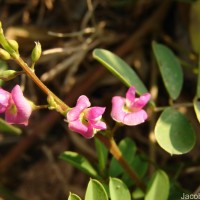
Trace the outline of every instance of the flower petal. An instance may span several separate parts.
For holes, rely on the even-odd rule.
[[[129,113],[126,114],[123,120],[123,123],[130,126],[133,126],[143,123],[147,118],[148,117],[146,112],[144,110],[140,110],[140,111]]]
[[[104,107],[90,107],[92,108],[88,108],[85,113],[85,116],[88,121],[93,121],[100,120],[102,116],[105,111],[106,108]]]
[[[126,99],[131,105],[135,100],[135,93],[136,91],[134,86],[131,86],[126,93]]]
[[[66,118],[67,116],[67,121],[70,122],[77,120],[79,118],[82,111],[79,107],[75,107],[73,108],[68,112]]]
[[[149,93],[146,93],[142,95],[138,98],[136,98],[132,108],[136,110],[140,110],[141,109],[146,105],[149,100],[150,100],[151,96]]]
[[[6,91],[1,88],[0,89],[0,113],[6,112],[5,111],[7,107],[8,107],[11,95],[10,93]]]
[[[119,122],[123,122],[124,116],[125,118],[126,113],[123,109],[125,102],[125,98],[118,96],[116,96],[112,98],[112,105],[111,116],[115,121]]]
[[[78,133],[82,135],[87,138],[90,138],[94,135],[92,126],[87,126],[82,123],[81,122],[79,119],[78,120],[71,122],[70,122],[68,126],[70,130]]]
[[[107,128],[107,127],[106,123],[102,121],[99,121],[94,124],[93,125],[94,128],[100,130],[106,130]]]
[[[78,119],[79,118],[82,111],[91,105],[91,104],[88,98],[84,95],[83,95],[79,97],[77,101],[76,106],[73,108],[68,112],[66,118],[67,116],[67,121],[70,122],[71,122]]]
[[[82,110],[86,108],[91,106],[91,104],[87,96],[83,95],[82,95],[78,98],[76,106],[77,107],[81,108],[79,109]]]
[[[28,120],[31,114],[32,110],[31,104],[28,101],[23,95],[23,94],[19,85],[17,85],[12,89],[11,94],[12,98],[13,102],[14,102],[14,106],[16,106],[16,113],[10,112],[12,111],[8,108],[6,111],[6,115],[5,117],[7,122],[13,124],[21,124],[28,125]],[[13,105],[9,105],[12,107]]]

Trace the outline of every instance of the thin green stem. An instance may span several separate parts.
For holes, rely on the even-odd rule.
[[[60,105],[63,111],[65,111],[69,109],[69,107],[59,98],[51,91],[46,87],[36,75],[32,69],[25,63],[21,57],[16,58],[15,60],[21,67],[25,72],[38,86],[43,92],[47,94],[47,96],[50,96],[54,98],[52,99],[54,99],[56,103]]]
[[[146,188],[144,183],[142,181],[137,175],[133,169],[132,169],[128,163],[124,158],[113,137],[109,138],[104,136],[100,134],[96,134],[96,136],[105,146],[114,157],[119,163],[122,167],[129,175],[138,187],[144,191],[145,191]]]
[[[49,105],[35,105],[34,108],[36,110],[42,109],[46,109],[49,108]]]

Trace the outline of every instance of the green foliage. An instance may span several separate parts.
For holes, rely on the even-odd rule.
[[[68,198],[68,200],[81,200],[81,199],[78,195],[71,193],[70,194]]]
[[[153,42],[153,48],[154,54],[156,58],[162,78],[164,82],[166,88],[171,98],[175,100],[176,99],[177,99],[181,91],[183,83],[183,74],[181,66],[179,61],[174,54],[169,48],[162,44],[159,44],[155,42]]]
[[[97,139],[95,137],[95,145],[97,153],[98,161],[98,165],[100,173],[103,175],[106,169],[107,160],[108,156],[108,151],[104,145]]]
[[[133,162],[135,153],[136,153],[136,146],[134,142],[129,138],[126,138],[122,140],[121,141],[119,144],[119,149],[120,149],[125,160],[130,164]],[[109,175],[115,177],[113,176],[118,176],[118,175],[122,174],[123,170],[117,160],[113,157],[112,158],[110,163],[109,174]]]
[[[92,177],[99,178],[101,177],[99,176],[97,171],[94,168],[90,162],[83,156],[75,152],[67,151],[66,151],[64,152],[60,155],[60,159],[61,159],[69,163],[73,166],[80,170],[81,171],[82,171]]]
[[[4,120],[0,118],[0,130],[3,132],[11,133],[16,134],[18,135],[22,133],[21,129],[18,128],[14,126],[9,124]]]
[[[142,154],[137,154],[136,152],[137,148],[134,142],[129,138],[125,138],[119,142],[119,148],[122,153],[123,157],[129,164],[139,177],[143,177],[147,171],[148,167],[148,163],[147,161]],[[132,179],[130,177],[122,168],[118,162],[114,157],[112,157],[109,168],[109,175],[113,177],[115,177],[120,176],[122,180],[127,184],[125,185],[131,186],[134,184]]]
[[[170,189],[169,179],[167,175],[164,171],[160,170],[157,170],[154,174],[150,182],[148,187],[147,194],[145,196],[145,200],[167,200],[169,195],[169,187]]]
[[[193,147],[195,143],[196,139],[194,130],[187,118],[181,113],[172,108],[168,108],[163,111],[156,124],[155,130],[155,134],[157,141],[159,144],[163,149],[171,154],[181,154],[189,152]]]
[[[109,189],[108,193],[110,194],[110,199],[113,200],[131,200],[131,196],[128,188],[124,183],[124,182],[119,179],[115,178],[110,178],[109,181]],[[90,180],[87,187],[85,196],[85,200],[108,200],[108,195],[102,183],[95,179],[90,179]],[[81,198],[75,194],[70,193],[68,200],[81,200]]]
[[[195,97],[197,98],[194,98],[193,104],[196,115],[199,122],[200,124],[200,103],[199,98]]]
[[[7,63],[4,61],[0,59],[0,74],[4,71],[8,69]],[[0,86],[4,85],[3,84],[3,82],[1,79],[0,81]]]
[[[93,57],[101,63],[111,72],[117,77],[124,83],[129,87],[133,85],[137,88],[136,89],[137,93],[141,95],[142,94],[147,92],[147,90],[145,86],[141,80],[132,68],[125,62],[119,57],[111,52],[107,50],[103,49],[95,49],[93,52]]]
[[[199,57],[198,72],[197,84],[196,95],[193,101],[193,104],[196,115],[199,122],[200,124],[200,57]]]
[[[98,181],[94,179],[92,179],[88,182],[90,183],[88,184],[85,196],[85,200],[108,200],[108,197],[106,192],[102,184]]]
[[[109,188],[110,194],[112,200],[131,200],[131,196],[129,190],[125,184],[120,179],[114,178],[110,178],[109,184]]]

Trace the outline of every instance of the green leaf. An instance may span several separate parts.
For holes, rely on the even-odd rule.
[[[4,120],[0,118],[0,130],[3,132],[13,133],[18,135],[22,133],[21,129],[18,128],[14,126],[9,124]]]
[[[85,198],[85,200],[108,200],[108,197],[106,192],[102,184],[98,181],[94,179],[91,179],[89,182],[88,186],[87,187]]]
[[[132,196],[134,200],[144,198],[144,194],[145,195],[143,191],[139,188],[136,188],[136,190],[132,192]]]
[[[131,164],[134,158],[134,157],[136,150],[136,146],[134,142],[130,139],[128,138],[126,138],[122,140],[121,141],[119,144],[119,149],[120,149],[125,160],[130,164]],[[123,171],[122,167],[121,166],[118,162],[113,156],[110,163],[109,174],[111,176],[116,176],[120,175]]]
[[[4,61],[0,59],[0,73],[1,73],[6,70],[8,69],[7,63]],[[0,81],[0,86],[4,85],[3,84],[3,82],[1,79]]]
[[[186,117],[181,113],[172,108],[168,108],[163,111],[156,124],[155,129],[155,133],[156,139],[158,143],[163,149],[171,154],[181,154],[189,152],[193,147],[196,141],[195,132],[192,126]]]
[[[181,66],[179,61],[171,50],[167,47],[161,44],[159,44],[155,42],[154,41],[152,45],[154,53],[154,54],[158,64],[164,84],[171,98],[175,100],[176,99],[177,99],[181,91],[183,83],[183,74]]]
[[[200,56],[199,54],[199,58],[198,69],[198,74],[197,83],[197,87],[196,94],[197,98],[200,98]],[[200,53],[200,52],[199,51],[199,53]]]
[[[145,197],[145,200],[157,200],[155,199],[163,200],[167,200],[169,195],[169,187],[170,189],[169,179],[167,175],[164,171],[160,170],[159,170],[157,171],[156,171],[152,178],[152,179],[148,188],[147,193]]]
[[[187,191],[180,187],[182,186],[178,185],[180,184],[174,181],[172,181],[170,185],[170,190],[168,199],[171,200],[181,200],[181,198],[183,195],[183,193],[187,193],[188,195],[188,191]]]
[[[97,172],[90,163],[85,157],[75,152],[67,151],[66,151],[62,153],[59,157],[63,160],[69,163],[73,166],[77,168],[81,171],[87,174],[92,177],[99,178],[100,178]]]
[[[200,124],[200,102],[199,98],[195,97],[193,103],[194,108],[197,118]]]
[[[101,63],[111,72],[117,77],[124,83],[129,87],[133,85],[134,86],[136,87],[136,90],[139,95],[140,95],[147,92],[147,90],[145,86],[141,80],[132,68],[125,62],[119,57],[116,55],[107,50],[103,49],[95,49],[93,52],[93,57]]]
[[[200,1],[196,1],[191,4],[190,13],[189,12],[190,16],[189,27],[190,40],[194,51],[199,54],[200,50]]]
[[[71,193],[70,194],[68,198],[68,200],[81,200],[81,199],[78,195]]]
[[[99,163],[98,162],[100,172],[103,173],[104,173],[104,172],[106,168],[107,159],[108,155],[108,151],[106,147],[97,139],[95,137],[95,145],[97,153],[97,155]]]
[[[133,155],[133,159],[131,163],[130,164],[130,165],[135,172],[138,176],[138,177],[142,178],[146,173],[148,169],[148,162],[146,158],[142,155]],[[122,179],[127,186],[130,187],[130,186],[134,185],[134,183],[130,176],[126,173],[124,173],[122,177]]]
[[[131,200],[131,196],[129,191],[127,187],[120,179],[114,178],[110,178],[109,184],[109,188],[111,199],[112,200]]]

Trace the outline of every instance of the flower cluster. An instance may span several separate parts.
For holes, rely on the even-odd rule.
[[[71,108],[68,112],[66,116],[69,128],[69,129],[82,135],[87,138],[93,137],[98,131],[107,129],[106,123],[102,119],[102,115],[104,114],[106,107],[91,107],[90,108],[91,104],[88,98],[84,94],[78,98],[78,99],[75,107]],[[128,90],[125,98],[120,96],[114,96],[112,99],[112,105],[111,116],[116,122],[127,125],[132,126],[140,124],[144,122],[148,118],[146,111],[142,109],[146,105],[150,98],[150,94],[146,93],[142,95],[138,98],[134,97],[136,92],[135,87],[131,86]],[[32,108],[30,102],[24,97],[19,85],[16,85],[10,93],[0,88],[0,113],[5,113],[5,119],[8,123],[13,124],[20,124],[27,125],[30,116],[32,112]]]
[[[5,113],[5,119],[8,123],[13,124],[19,124],[28,125],[28,120],[31,114],[32,110],[31,104],[28,101],[23,95],[23,94],[19,85],[17,85],[12,89],[11,93],[8,92],[0,88],[0,113]]]
[[[78,133],[82,135],[87,138],[93,137],[96,132],[101,130],[105,130],[107,128],[105,123],[101,120],[103,114],[105,110],[105,107],[93,107],[89,108],[91,104],[88,98],[82,95],[79,98],[75,107],[70,110],[67,114],[67,120],[69,124],[69,129]],[[112,98],[112,107],[111,116],[116,122],[131,126],[141,124],[147,119],[147,115],[146,111],[142,109],[147,103],[150,98],[150,94],[146,93],[142,95],[138,98],[135,97],[135,91],[136,93],[135,87],[131,86],[128,90],[126,94],[126,98],[120,96],[116,96]]]

